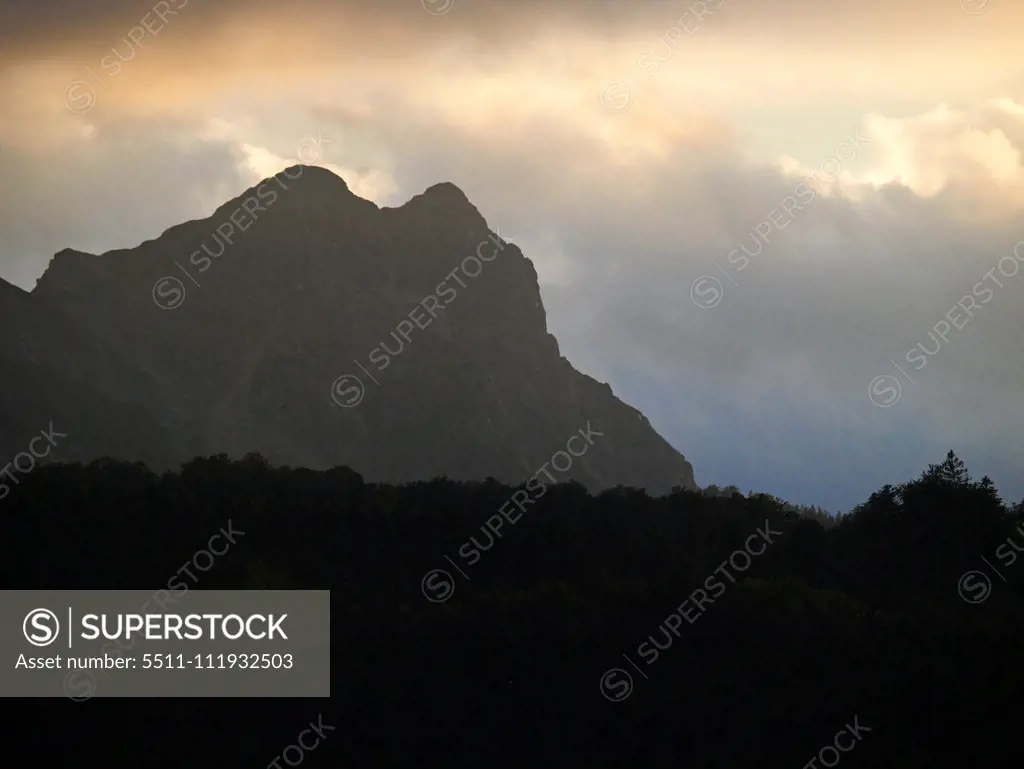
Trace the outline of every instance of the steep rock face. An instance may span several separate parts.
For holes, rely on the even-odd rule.
[[[142,461],[155,466],[169,466],[178,459],[149,408],[120,398],[117,393],[130,391],[134,369],[99,340],[57,308],[0,280],[0,327],[6,332],[0,336],[0,374],[5,382],[0,394],[0,468],[15,460],[17,455],[35,448],[36,461],[86,461],[105,456]],[[30,443],[34,438],[52,430],[53,443]],[[14,467],[23,471],[35,464],[25,456],[17,460]]]
[[[535,269],[516,246],[498,237],[457,186],[439,183],[399,208],[381,208],[352,194],[342,179],[318,167],[296,166],[263,182],[217,210],[209,219],[183,223],[133,249],[91,255],[65,251],[56,255],[30,296],[10,287],[0,293],[0,309],[7,324],[46,348],[53,379],[78,382],[106,419],[106,434],[90,437],[96,454],[132,431],[113,456],[167,466],[203,454],[260,452],[273,463],[319,468],[346,464],[373,481],[408,481],[441,476],[521,482],[537,471],[581,429],[594,431],[593,445],[565,471],[547,469],[558,480],[575,479],[594,490],[622,484],[664,494],[676,485],[695,487],[691,465],[658,435],[639,412],[615,398],[610,388],[574,370],[548,332]],[[1,352],[9,378],[35,365],[8,338]],[[152,436],[145,450],[137,443],[140,428]],[[87,407],[71,399],[66,409]]]

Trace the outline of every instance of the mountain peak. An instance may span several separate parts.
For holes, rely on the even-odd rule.
[[[309,165],[301,163],[288,167],[277,175],[283,174],[289,178],[295,179],[302,175],[312,178],[329,179],[347,186],[343,178],[328,169],[318,165]]]
[[[462,220],[470,220],[474,222],[483,222],[484,218],[479,210],[459,187],[450,182],[442,182],[431,186],[409,200],[399,208],[411,211],[417,212],[429,218],[445,219],[452,217]]]
[[[344,179],[328,169],[315,165],[296,164],[287,168],[262,182],[263,184],[276,179],[286,186],[298,185],[319,191],[346,192],[354,195]]]
[[[465,194],[458,186],[451,182],[441,182],[428,187],[422,194],[423,197],[427,197],[433,200],[450,200],[454,202],[458,202],[469,203],[469,199]]]
[[[625,485],[665,494],[677,485],[695,487],[692,466],[609,388],[572,368],[548,331],[535,268],[516,246],[497,239],[478,210],[454,183],[435,183],[397,209],[383,208],[354,194],[342,178],[322,167],[294,164],[219,208],[212,217],[178,225],[135,248],[94,256],[66,250],[57,254],[30,298],[41,320],[22,323],[26,334],[0,360],[10,360],[5,382],[27,382],[8,403],[36,398],[40,413],[55,414],[81,433],[83,457],[112,456],[173,464],[200,455],[242,456],[256,450],[275,463],[323,469],[344,464],[374,482],[405,482],[442,477],[520,482],[549,457],[595,443],[558,476],[595,489]],[[40,384],[33,359],[49,360],[66,381],[88,383],[97,393],[95,401],[58,410],[67,390]],[[123,432],[136,422],[160,426],[153,452]],[[0,402],[0,429],[23,429],[24,413]],[[12,291],[6,318],[29,318]],[[145,411],[147,421],[120,416],[135,408]],[[113,454],[111,444],[143,447]]]

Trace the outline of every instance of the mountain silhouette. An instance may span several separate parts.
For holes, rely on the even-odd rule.
[[[259,453],[273,464],[323,469],[345,464],[372,482],[405,482],[437,477],[522,483],[563,451],[550,473],[557,480],[575,480],[594,491],[624,484],[662,495],[676,486],[695,488],[692,466],[637,411],[614,396],[610,387],[572,368],[548,330],[534,266],[515,245],[499,237],[456,185],[436,184],[398,208],[382,208],[353,194],[342,179],[321,167],[298,165],[265,180],[201,220],[185,222],[132,249],[93,255],[67,250],[57,253],[31,293],[0,285],[0,314],[9,331],[0,342],[0,363],[7,382],[0,406],[0,432],[9,448],[22,445],[51,424],[68,437],[54,447],[51,458],[83,462],[107,456],[169,470],[198,455]]]

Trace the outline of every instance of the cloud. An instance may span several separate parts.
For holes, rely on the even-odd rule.
[[[127,45],[149,6],[117,2],[86,10],[81,4],[26,4],[15,17],[0,79],[0,263],[4,277],[29,288],[55,252],[67,247],[96,252],[135,245],[182,221],[202,217],[259,179],[291,164],[313,136],[325,137],[321,162],[344,177],[354,191],[382,205],[398,205],[439,181],[456,182],[489,220],[536,261],[550,326],[570,360],[638,407],[694,463],[700,482],[732,483],[830,507],[849,506],[883,483],[904,480],[953,447],[1020,499],[1021,359],[1015,352],[1024,276],[1008,277],[963,328],[954,328],[911,383],[895,368],[917,344],[931,345],[935,327],[1024,236],[1021,166],[1024,120],[1018,36],[1024,6],[999,2],[977,16],[934,3],[726,3],[692,35],[677,28],[692,3],[510,3],[458,0],[445,15],[431,16],[417,1],[370,4],[257,2],[188,3],[156,34]],[[820,180],[823,164],[858,130],[867,139],[833,182]],[[867,385],[880,375],[901,377],[901,401],[886,410],[871,404]],[[694,279],[714,276],[724,290],[720,305],[702,310],[689,297]],[[813,201],[783,217],[779,207],[816,170]],[[610,80],[622,80],[630,105],[616,114],[599,97]],[[741,272],[728,256],[741,246],[755,253]],[[116,49],[127,59],[117,73],[100,63]],[[640,67],[642,56],[658,55],[654,73]]]

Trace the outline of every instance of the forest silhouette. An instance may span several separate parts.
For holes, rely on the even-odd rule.
[[[330,589],[332,606],[331,700],[153,700],[142,707],[130,700],[27,700],[5,720],[13,735],[44,718],[55,725],[52,742],[38,749],[49,763],[93,752],[112,766],[136,758],[146,766],[267,766],[304,725],[320,716],[337,730],[303,761],[306,767],[448,765],[488,766],[805,767],[854,717],[866,728],[842,766],[912,769],[1017,764],[1012,741],[1024,678],[1020,669],[1022,568],[1012,566],[1024,544],[1024,505],[1004,502],[988,478],[975,481],[953,452],[911,482],[882,488],[849,513],[833,520],[818,509],[800,510],[770,495],[679,489],[663,498],[620,487],[593,496],[576,483],[554,485],[498,536],[464,577],[445,560],[480,530],[517,489],[494,481],[369,484],[348,468],[317,471],[271,466],[259,456],[196,458],[174,473],[154,474],[143,465],[101,459],[88,465],[48,465],[25,477],[2,504],[2,589],[159,589],[175,578],[191,589]],[[766,525],[778,535],[702,609],[668,636],[662,623],[725,561]],[[206,570],[180,571],[211,536],[229,525],[238,533],[235,543]],[[440,567],[454,580],[444,601],[427,594],[423,576]],[[632,675],[628,697],[603,689],[602,674],[618,666]],[[645,663],[635,651],[652,637],[660,640],[657,661]]]

